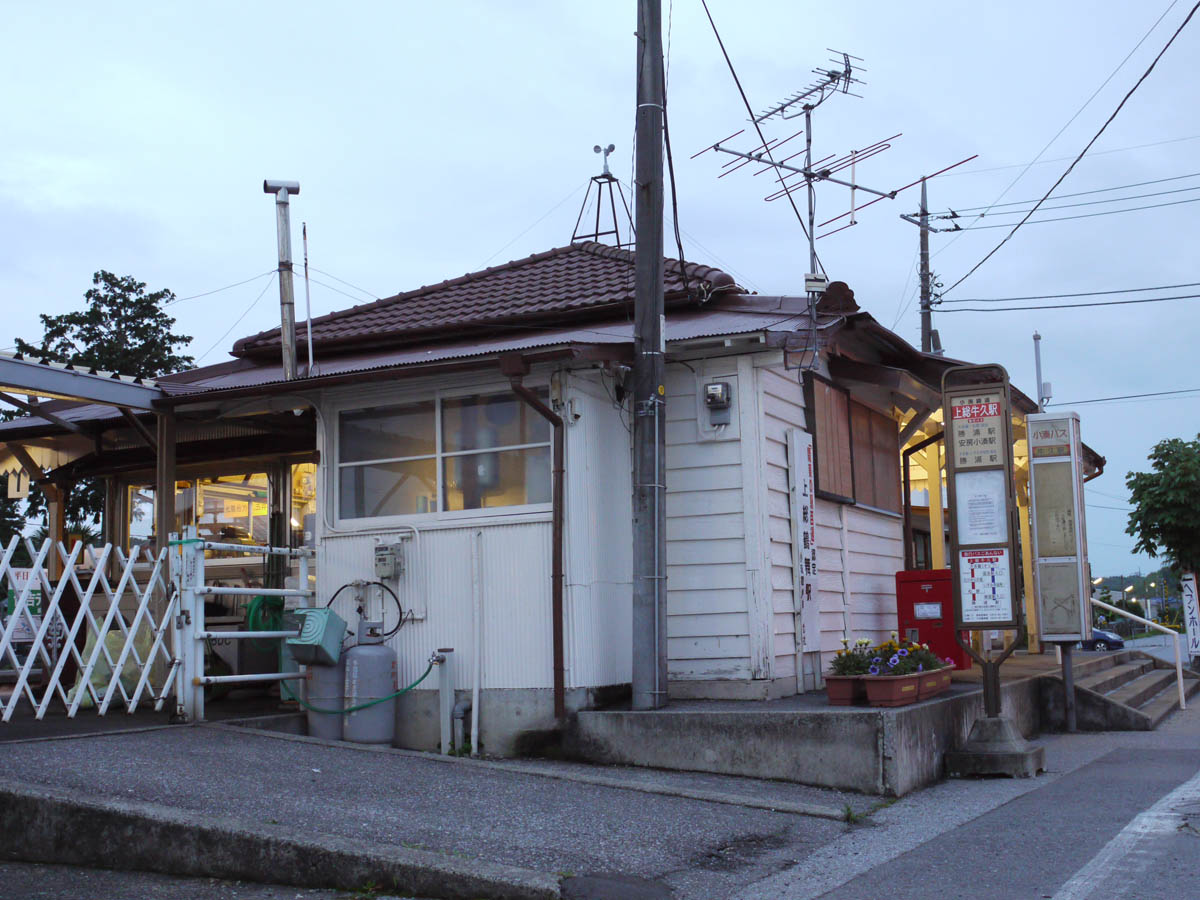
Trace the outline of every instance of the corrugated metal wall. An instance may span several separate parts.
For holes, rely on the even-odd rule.
[[[418,542],[406,541],[406,571],[399,580],[401,601],[409,608],[424,609],[424,616],[408,623],[388,642],[399,654],[401,683],[410,683],[424,671],[430,652],[443,646],[456,649],[456,686],[469,689],[473,678],[472,662],[474,601],[473,567],[478,565],[482,607],[482,681],[484,688],[519,688],[552,687],[551,611],[550,607],[551,525],[547,516],[544,520],[451,527],[438,526],[422,529]],[[373,550],[377,535],[403,535],[403,531],[324,535],[318,551],[318,599],[323,603],[342,585],[356,579],[374,579]],[[345,590],[333,607],[353,626],[357,619],[351,590]]]

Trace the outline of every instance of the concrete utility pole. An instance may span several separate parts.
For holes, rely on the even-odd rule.
[[[278,244],[278,270],[281,312],[281,334],[284,380],[294,380],[297,375],[296,338],[289,205],[289,195],[299,195],[300,189],[299,182],[268,180],[263,181],[263,193],[274,194],[276,199]]]
[[[665,534],[665,401],[663,243],[663,135],[664,95],[660,0],[638,0],[638,60],[636,126],[635,209],[636,226],[635,317],[633,379],[633,514],[632,707],[639,710],[661,708],[667,701]]]
[[[931,278],[929,264],[929,222],[926,183],[924,176],[921,180],[921,196],[919,216],[920,286],[921,350],[926,353],[932,352],[932,323]]]

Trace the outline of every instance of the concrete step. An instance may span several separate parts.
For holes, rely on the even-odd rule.
[[[1150,699],[1141,706],[1140,711],[1149,718],[1152,729],[1157,727],[1167,716],[1178,708],[1178,693],[1174,680],[1174,676],[1172,672],[1171,682],[1155,696]],[[1184,682],[1185,697],[1190,698],[1200,690],[1200,679],[1185,677]]]
[[[1142,658],[1093,671],[1075,679],[1075,685],[1103,694],[1108,694],[1155,668],[1153,660],[1146,658]]]
[[[1133,678],[1115,690],[1108,693],[1108,697],[1115,702],[1131,707],[1138,708],[1167,688],[1174,686],[1176,676],[1173,670],[1151,668],[1150,670]]]

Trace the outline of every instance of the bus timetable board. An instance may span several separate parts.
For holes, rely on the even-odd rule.
[[[947,434],[947,468],[956,628],[962,630],[992,630],[1018,627],[1021,619],[1016,593],[1013,511],[1011,404],[1007,374],[1001,366],[961,366],[947,371],[943,378],[943,418]]]
[[[1082,448],[1078,413],[1065,412],[1030,414],[1027,421],[1031,471],[1030,486],[1033,554],[1038,603],[1038,622],[1041,639],[1047,642],[1077,642],[1091,639],[1090,591],[1083,495]]]

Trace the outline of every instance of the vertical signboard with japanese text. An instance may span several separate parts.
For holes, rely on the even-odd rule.
[[[1034,568],[1041,640],[1049,642],[1073,642],[1091,639],[1091,622],[1082,479],[1083,469],[1079,416],[1072,412],[1029,414],[1027,421],[1030,468],[1030,502]]]
[[[943,419],[946,431],[949,504],[951,511],[951,556],[957,629],[979,630],[1013,628],[1019,623],[1019,608],[1014,598],[1016,585],[1013,534],[1012,451],[1008,377],[1001,366],[963,367],[948,370],[943,377]]]
[[[1182,609],[1186,632],[1186,653],[1193,659],[1200,657],[1200,603],[1197,596],[1197,581],[1195,573],[1188,572],[1181,578],[1182,596]]]
[[[800,429],[790,429],[787,434],[791,498],[794,582],[794,611],[796,615],[796,645],[804,652],[820,651],[820,619],[817,577],[816,507],[814,453],[812,435]]]

